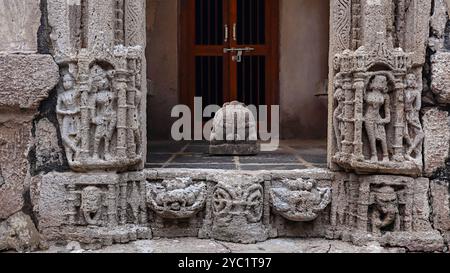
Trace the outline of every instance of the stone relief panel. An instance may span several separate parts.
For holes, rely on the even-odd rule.
[[[143,167],[145,139],[145,114],[145,60],[144,56],[145,40],[145,1],[112,1],[108,0],[96,1],[71,1],[49,0],[48,6],[49,22],[52,30],[51,37],[53,44],[53,56],[60,66],[61,82],[59,90],[57,110],[63,142],[70,167],[75,171],[102,170],[129,170]]]
[[[116,46],[113,52],[91,52],[83,50],[76,56],[61,63],[61,87],[58,95],[57,112],[61,130],[61,134],[68,162],[73,170],[108,169],[118,169],[130,167],[141,164],[143,151],[140,121],[142,89],[141,82],[142,47],[130,47]]]
[[[183,178],[167,179],[161,182],[149,183],[148,187],[147,198],[149,206],[159,217],[170,219],[181,219],[192,218],[199,212],[205,208],[207,187],[205,182],[193,181],[190,177]]]
[[[236,242],[248,243],[266,240],[268,238],[267,225],[267,220],[263,213],[268,210],[268,204],[269,200],[264,187],[264,179],[243,175],[237,175],[228,178],[222,177],[216,180],[218,182],[213,191],[211,203],[212,217],[212,237],[221,240],[229,240]]]
[[[273,181],[270,193],[271,199],[271,204],[274,212],[291,221],[300,222],[308,222],[313,221],[318,218],[320,214],[331,202],[331,188],[322,188],[317,186],[317,181],[313,179],[307,179],[299,178],[297,179],[284,179],[280,181]]]
[[[40,1],[36,0],[0,0],[0,51],[11,52],[33,53],[37,52],[37,41],[36,34],[39,28],[41,18]]]
[[[67,240],[75,240],[88,245],[99,247],[116,243],[124,243],[140,239],[151,239],[151,231],[148,225],[147,209],[145,199],[145,180],[142,173],[132,173],[117,174],[102,172],[85,174],[69,173],[54,173],[39,176],[37,190],[39,195],[35,209],[39,217],[39,229],[48,239],[58,239],[61,235]]]
[[[363,0],[339,1],[335,0],[332,7],[332,24],[335,28],[332,32],[331,58],[335,57],[334,66],[330,72],[331,76],[329,105],[331,110],[329,134],[334,136],[328,144],[333,147],[329,155],[332,168],[336,169],[336,164],[341,166],[346,165],[345,169],[359,172],[388,173],[419,175],[422,167],[421,148],[424,136],[418,113],[421,107],[422,79],[422,71],[425,60],[426,45],[429,34],[429,21],[431,9],[431,1],[413,0],[369,1]],[[336,151],[347,149],[348,145],[363,145],[363,157],[358,150],[355,161],[348,158],[343,161],[354,161],[350,164],[344,164],[336,156]],[[377,73],[386,73],[387,88],[387,94],[374,94],[372,80],[381,82],[381,78],[374,75]],[[377,161],[371,167],[363,166],[356,161]],[[399,133],[389,132],[394,128],[401,130],[399,123],[404,123],[403,136]],[[354,138],[345,138],[343,131],[355,131]],[[346,88],[355,90],[353,97],[345,93]],[[404,99],[405,99],[403,111],[397,102]],[[396,155],[395,150],[405,149],[402,155]],[[350,81],[342,72],[351,73]],[[403,161],[403,166],[391,163]],[[383,160],[392,164],[377,163]],[[356,91],[358,87],[362,89],[362,94]],[[395,167],[398,171],[391,172]],[[404,89],[397,95],[399,89]],[[364,135],[360,139],[359,134]],[[351,153],[343,156],[348,157]]]
[[[418,86],[416,75],[409,73],[410,63],[409,54],[405,53],[400,48],[394,49],[392,43],[385,40],[383,33],[378,33],[378,41],[369,48],[361,47],[356,51],[346,51],[336,56],[335,63],[334,96],[333,128],[336,145],[333,162],[346,169],[362,172],[373,172],[420,175],[422,168],[422,144],[424,136],[419,114],[421,107],[421,90]]]
[[[412,251],[416,249],[425,249],[433,251],[441,248],[443,244],[442,237],[432,227],[430,221],[431,211],[428,202],[429,183],[428,179],[421,178],[415,179],[410,177],[382,175],[368,176],[345,175],[333,183],[333,188],[338,202],[332,206],[332,223],[335,227],[335,236],[359,245],[372,241],[377,241],[383,245],[405,247]]]
[[[118,222],[117,207],[117,182],[112,179],[108,181],[105,179],[99,179],[95,182],[94,178],[86,176],[84,180],[72,181],[66,184],[67,195],[66,199],[67,209],[66,217],[69,226],[81,226],[104,227],[112,227],[117,226]]]

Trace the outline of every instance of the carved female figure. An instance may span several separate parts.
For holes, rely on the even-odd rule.
[[[95,75],[92,82],[92,87],[95,92],[94,94],[95,114],[91,122],[95,125],[94,158],[95,159],[100,159],[100,145],[103,140],[103,145],[104,160],[109,160],[112,158],[110,149],[110,145],[117,122],[117,115],[114,107],[114,103],[116,99],[115,93],[111,91],[111,85],[106,71],[98,66],[94,66],[94,71]]]
[[[135,152],[136,154],[140,153],[141,149],[141,141],[142,141],[141,137],[140,124],[140,119],[139,121],[140,116],[139,113],[141,104],[142,96],[142,92],[136,88],[135,90],[134,105],[135,108],[131,126],[130,126],[134,139],[132,139],[132,140],[136,146]]]
[[[377,141],[380,141],[383,154],[382,162],[388,162],[389,158],[386,129],[386,125],[391,122],[390,105],[390,98],[388,92],[388,81],[386,76],[382,75],[376,75],[371,82],[364,98],[366,108],[364,118],[365,127],[369,141],[371,153],[371,161],[378,161],[377,150]],[[382,116],[382,112],[384,112],[384,119]]]
[[[343,115],[345,96],[343,89],[342,89],[340,80],[336,80],[334,98],[336,102],[336,107],[333,114],[333,124],[336,141],[338,151],[341,151],[342,143],[342,127]]]
[[[69,72],[63,76],[62,82],[64,90],[65,91],[58,95],[57,105],[56,110],[58,115],[62,116],[61,129],[62,140],[65,147],[67,159],[70,161],[74,161],[78,156],[79,151],[78,146],[80,140],[78,128],[79,128],[79,115],[80,111],[79,104],[80,94],[74,87],[74,80],[73,76]]]
[[[409,147],[406,154],[406,158],[409,160],[414,160],[413,153],[414,153],[416,158],[420,158],[421,154],[421,145],[424,138],[423,128],[420,122],[419,112],[421,108],[422,104],[421,102],[422,96],[420,89],[417,88],[417,82],[415,74],[409,74],[406,80],[405,101],[405,114],[406,118],[405,137]]]

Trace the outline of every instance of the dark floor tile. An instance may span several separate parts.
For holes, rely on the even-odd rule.
[[[327,155],[325,154],[321,155],[309,154],[303,153],[299,153],[299,154],[302,158],[308,162],[316,164],[326,164],[327,162]]]
[[[164,163],[168,161],[173,155],[174,154],[166,154],[154,153],[151,153],[147,154],[147,163],[152,164]]]
[[[159,141],[157,142],[149,142],[148,145],[148,153],[175,153],[180,151],[186,144],[186,142],[166,141]]]
[[[201,154],[205,154],[206,156],[209,152],[209,145],[190,145],[186,148],[185,153]]]
[[[249,164],[255,163],[272,164],[287,163],[285,164],[292,163],[298,163],[298,159],[293,155],[285,153],[264,153],[253,156],[243,156],[239,157],[240,162],[244,164],[248,163]]]
[[[146,163],[145,166],[145,168],[149,168],[152,169],[157,168],[161,168],[162,166],[162,164],[154,164]]]
[[[261,171],[266,170],[264,171],[279,170],[289,170],[306,169],[306,167],[302,165],[298,164],[275,165],[265,164],[261,165],[257,164],[242,164],[244,165],[240,165],[240,169],[244,171]]]
[[[182,154],[184,155],[179,155],[175,157],[172,163],[200,163],[209,164],[207,163],[224,164],[228,163],[230,164],[234,164],[234,157],[226,156],[221,157],[217,156],[201,155],[192,155]]]
[[[235,164],[178,164],[174,163],[176,164],[169,164],[164,167],[167,168],[172,168],[191,169],[207,169],[222,170],[220,169],[227,170],[235,170],[236,168]]]

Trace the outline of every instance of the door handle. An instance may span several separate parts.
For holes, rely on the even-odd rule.
[[[224,53],[235,52],[242,51],[240,52],[245,52],[254,51],[255,49],[250,47],[247,47],[243,48],[224,48]]]
[[[239,63],[243,61],[242,60],[243,52],[247,52],[254,51],[255,49],[250,47],[247,47],[243,48],[224,48],[224,53],[236,52],[236,56],[235,54],[232,58],[232,60]]]

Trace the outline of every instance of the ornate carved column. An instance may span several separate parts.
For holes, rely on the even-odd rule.
[[[131,170],[142,169],[144,165],[146,141],[146,109],[145,32],[145,0],[127,1],[120,0],[74,1],[49,0],[49,20],[52,24],[52,38],[55,45],[54,56],[59,62],[62,82],[58,100],[58,118],[60,122],[61,132],[70,167],[75,171],[108,170]],[[81,41],[71,41],[77,36]]]

